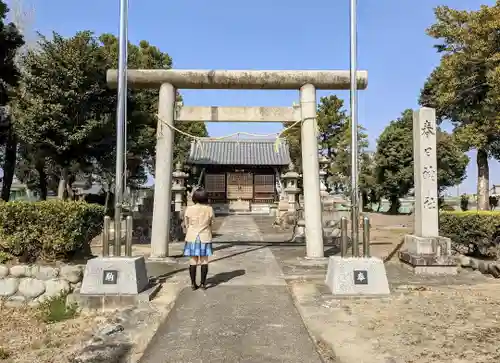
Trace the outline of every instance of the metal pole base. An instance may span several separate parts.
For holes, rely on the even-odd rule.
[[[102,236],[102,253],[103,257],[108,257],[110,253],[111,237],[110,229],[111,225],[111,218],[105,215],[104,220]],[[133,216],[127,216],[126,221],[125,246],[125,256],[130,257],[132,256],[133,236]],[[121,222],[120,224],[120,228],[116,231],[117,224],[115,224],[115,229],[113,245],[114,245],[113,257],[121,257]]]
[[[370,257],[370,220],[368,216],[364,216],[363,221],[363,256],[366,257]]]

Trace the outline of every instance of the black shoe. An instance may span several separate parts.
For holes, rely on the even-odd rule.
[[[191,282],[191,287],[193,291],[198,289],[198,285],[196,283],[196,275],[197,265],[190,265],[189,267],[189,271]]]
[[[208,264],[203,264],[205,265],[201,265],[201,285],[200,285],[203,290],[206,290],[206,281],[208,270]]]

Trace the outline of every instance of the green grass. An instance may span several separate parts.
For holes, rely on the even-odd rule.
[[[481,215],[500,216],[500,211],[490,211],[472,210],[469,210],[465,211],[443,211],[440,213],[447,214],[448,214],[460,216],[479,215]]]
[[[10,356],[10,354],[5,348],[1,347],[0,348],[0,360],[5,360],[9,358]]]
[[[10,254],[6,252],[2,251],[0,251],[0,263],[4,263],[7,262],[13,258],[14,257]]]
[[[70,319],[71,319],[77,316],[79,311],[77,303],[72,303],[68,304],[66,300],[67,296],[66,294],[61,294],[61,295],[51,298],[41,303],[38,308],[38,316],[40,320],[46,323],[55,323]]]

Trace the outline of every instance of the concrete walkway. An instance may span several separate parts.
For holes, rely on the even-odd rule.
[[[247,242],[263,241],[263,239],[259,228],[251,215],[230,215],[225,217],[220,227],[216,232],[213,242]]]
[[[290,363],[320,363],[321,361],[315,347],[293,302],[279,266],[271,251],[266,247],[238,245],[216,250],[213,263],[209,267],[208,289],[193,291],[189,288],[184,289],[180,294],[172,310],[165,321],[161,324],[155,336],[146,350],[139,363],[171,362],[176,363],[218,363],[222,362],[263,363],[285,362]],[[228,220],[227,228],[232,225],[239,231],[248,230],[247,216],[231,216]],[[187,276],[187,272],[183,271],[182,276]],[[259,235],[257,231],[252,240]]]

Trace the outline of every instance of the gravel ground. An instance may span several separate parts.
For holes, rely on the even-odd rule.
[[[356,329],[357,339],[369,341],[377,354],[394,357],[405,363],[438,363],[443,362],[462,363],[471,362],[482,363],[500,361],[500,347],[497,340],[500,334],[500,283],[469,286],[434,286],[428,288],[424,286],[402,286],[388,299],[333,300],[325,302],[323,306],[329,309],[341,309],[347,314],[355,317],[358,325]],[[354,328],[340,320],[338,326],[339,331]]]
[[[286,276],[290,276],[289,284],[305,322],[315,337],[331,346],[342,363],[472,363],[500,362],[500,347],[497,340],[500,335],[500,280],[484,275],[477,271],[463,270],[456,276],[423,276],[415,275],[398,261],[396,251],[403,235],[412,231],[412,216],[392,216],[380,214],[371,214],[372,232],[372,254],[382,258],[392,257],[390,262],[385,264],[392,292],[389,298],[334,299],[324,284],[322,279],[315,276],[326,274],[326,266],[306,266],[299,261],[303,251],[299,249],[274,248],[273,252]],[[302,280],[292,276],[305,276]]]
[[[80,361],[113,361],[121,350],[128,356],[127,362],[132,363],[137,362],[160,323],[166,316],[170,310],[179,292],[186,284],[184,280],[177,278],[166,283],[153,302],[143,305],[139,308],[131,308],[118,310],[96,311],[82,310],[74,317],[64,321],[48,324],[38,319],[39,311],[35,309],[21,308],[12,309],[0,308],[0,362],[13,363],[73,363],[75,358]]]
[[[37,318],[37,311],[32,309],[13,309],[2,307],[0,311],[0,361],[11,363],[30,363],[34,362],[43,363],[67,363],[84,342],[91,338],[93,333],[97,327],[106,321],[105,317],[97,313],[83,313],[72,319],[56,323],[48,324],[41,321]]]

